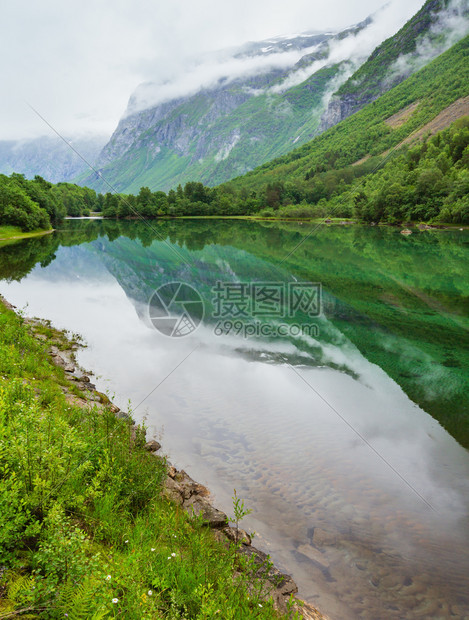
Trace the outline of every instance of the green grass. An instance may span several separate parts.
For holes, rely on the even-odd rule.
[[[33,337],[30,326],[0,303],[0,500],[2,519],[0,534],[0,564],[3,576],[0,586],[0,617],[55,618],[198,618],[275,618],[272,602],[261,600],[261,583],[251,576],[247,564],[235,551],[220,544],[202,522],[190,520],[186,513],[162,497],[162,484],[166,474],[166,462],[144,450],[144,429],[133,430],[130,421],[119,419],[106,407],[82,409],[66,399],[62,389],[67,383],[64,372],[49,362],[46,353],[48,344]],[[50,342],[58,339],[57,331],[44,327],[40,331]]]
[[[21,228],[16,226],[4,225],[0,227],[0,241],[8,240],[13,239],[18,239],[27,238],[50,233],[53,229],[47,230],[38,229],[28,232],[23,232]]]

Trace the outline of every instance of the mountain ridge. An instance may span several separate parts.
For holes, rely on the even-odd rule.
[[[300,58],[288,68],[271,68],[243,78],[221,79],[217,86],[203,88],[194,94],[162,102],[146,110],[138,111],[138,99],[146,97],[153,87],[145,85],[130,98],[128,113],[121,121],[96,163],[100,174],[81,175],[79,182],[100,191],[108,191],[103,177],[118,191],[137,193],[142,186],[165,191],[187,181],[199,181],[209,186],[216,186],[246,173],[301,146],[401,82],[432,58],[425,45],[430,41],[434,57],[445,47],[444,42],[452,16],[458,15],[469,33],[469,15],[462,0],[427,0],[421,8],[396,34],[382,42],[361,59],[347,57],[336,52],[344,41],[353,43],[373,24],[372,17],[339,33],[305,34],[295,38],[279,37],[261,42],[247,44],[234,55],[239,59],[274,55],[291,47],[300,51]]]

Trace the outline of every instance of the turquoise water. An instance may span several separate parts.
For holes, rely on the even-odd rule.
[[[145,419],[150,434],[161,439],[170,459],[212,490],[216,504],[230,514],[233,487],[253,510],[244,527],[258,532],[257,545],[271,554],[278,565],[295,577],[302,595],[334,618],[434,618],[463,617],[469,613],[467,588],[469,484],[468,423],[468,274],[469,234],[457,231],[426,231],[403,238],[392,228],[328,227],[307,238],[307,225],[199,220],[155,223],[152,230],[137,223],[72,221],[54,235],[0,248],[0,292],[15,305],[27,306],[26,313],[51,319],[54,324],[82,334],[89,346],[80,353],[80,362],[98,375],[97,386],[110,391],[123,409],[131,399],[135,419]],[[271,283],[283,288],[298,282],[322,283],[322,314],[316,318],[301,310],[294,316],[256,316],[237,329],[219,329],[212,288],[217,283]],[[201,296],[205,309],[204,319],[194,332],[184,338],[167,338],[151,325],[147,302],[161,285],[174,281],[192,285]],[[286,326],[283,335],[243,337],[246,323],[260,327]],[[294,324],[314,327],[308,334],[288,331]]]

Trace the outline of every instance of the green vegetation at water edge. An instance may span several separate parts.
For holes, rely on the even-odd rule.
[[[190,520],[182,510],[162,498],[162,485],[166,472],[165,459],[156,458],[144,449],[144,429],[133,429],[130,421],[117,418],[107,407],[79,407],[61,389],[67,384],[63,370],[52,365],[47,359],[46,351],[55,333],[41,328],[45,343],[33,337],[30,325],[0,304],[0,502],[2,526],[0,532],[0,617],[94,619],[111,617],[140,618],[276,618],[271,601],[262,601],[259,582],[248,576],[249,567],[234,551],[216,542],[211,532],[199,521]]]
[[[41,229],[33,230],[29,232],[23,232],[21,228],[17,226],[11,226],[8,225],[4,226],[0,226],[0,242],[2,241],[13,240],[21,238],[29,238],[38,235],[46,234],[47,230]]]
[[[98,196],[94,190],[67,183],[60,183],[53,185],[37,175],[33,180],[27,180],[23,174],[14,173],[8,177],[0,174],[0,226],[10,226],[17,227],[23,232],[31,232],[39,229],[46,230],[59,223],[67,216],[75,216],[88,215],[91,210],[101,209],[102,197]]]
[[[243,188],[238,191],[229,186],[211,189],[193,181],[168,192],[152,192],[147,188],[142,188],[137,196],[105,194],[103,205],[103,216],[122,218],[136,216],[151,218],[160,216],[247,215],[259,214],[267,218],[305,219],[330,216],[353,217],[365,221],[396,223],[408,221],[425,221],[463,223],[469,222],[469,116],[457,121],[448,129],[412,147],[404,148],[381,167],[376,166],[380,161],[373,157],[360,165],[335,170],[308,172],[307,179],[298,184],[279,181],[267,184],[261,192],[248,192]]]

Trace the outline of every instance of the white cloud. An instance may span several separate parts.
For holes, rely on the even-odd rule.
[[[362,64],[380,43],[397,32],[407,20],[411,18],[420,7],[420,0],[393,0],[376,12],[371,23],[356,34],[330,43],[330,50],[327,58],[319,60],[306,67],[302,68],[288,76],[286,80],[272,88],[272,92],[280,92],[301,83],[323,67],[346,61],[349,63],[347,70],[341,76],[343,82]]]
[[[0,139],[26,138],[50,132],[23,102],[28,101],[41,112],[58,131],[68,134],[113,131],[126,106],[130,94],[141,82],[170,80],[179,83],[194,59],[215,50],[239,45],[245,41],[266,39],[280,34],[313,30],[341,29],[364,18],[379,8],[382,0],[289,0],[243,0],[220,2],[216,0],[89,0],[42,0],[36,3],[25,0],[3,0],[0,27],[0,56],[2,83],[2,97],[0,101]],[[410,12],[423,4],[423,0],[405,2],[393,2],[396,23],[405,21]],[[208,64],[206,68],[210,75],[215,74]]]
[[[459,40],[469,33],[468,3],[467,0],[452,0],[449,4],[447,10],[439,16],[430,29],[429,34],[420,40],[414,52],[400,56],[390,69],[390,79],[395,76],[400,76],[412,73],[417,70],[448,49]]]

